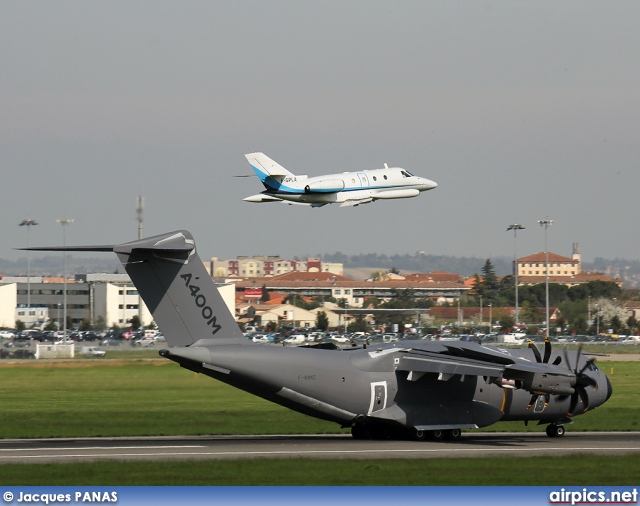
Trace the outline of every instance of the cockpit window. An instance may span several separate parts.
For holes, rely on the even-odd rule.
[[[598,371],[598,368],[594,362],[592,362],[588,364],[587,369],[591,371]]]
[[[413,175],[407,171],[405,170],[401,170],[401,173],[403,177],[413,177]]]

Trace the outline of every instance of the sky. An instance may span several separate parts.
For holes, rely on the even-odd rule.
[[[1,258],[15,260],[26,255],[13,248],[62,245],[64,229],[55,220],[74,219],[66,228],[66,244],[115,244],[137,239],[136,196],[144,196],[144,235],[149,236],[183,228],[193,232],[201,258],[233,258],[239,255],[313,256],[325,253],[431,254],[488,258],[531,254],[545,249],[545,230],[537,220],[554,220],[546,235],[549,250],[569,257],[576,242],[586,262],[596,257],[640,259],[638,205],[640,178],[640,2],[633,1],[353,0],[302,2],[296,0],[172,1],[0,1],[0,90]],[[257,178],[232,177],[253,173],[243,154],[262,151],[293,173],[310,175],[397,166],[438,182],[438,188],[411,199],[390,200],[349,208],[246,203],[242,199],[263,190]],[[516,239],[506,228],[514,222],[525,226]],[[35,219],[40,225],[30,228],[17,226],[24,219]]]

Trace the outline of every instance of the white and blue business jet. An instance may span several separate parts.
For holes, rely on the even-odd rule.
[[[368,170],[310,177],[303,175],[295,175],[261,152],[245,155],[256,174],[266,188],[263,192],[243,199],[244,201],[257,203],[274,202],[307,205],[318,207],[333,203],[339,203],[340,207],[360,205],[382,199],[393,199],[417,197],[421,192],[437,188],[437,183],[428,179],[415,176],[406,170],[387,166],[381,169]]]

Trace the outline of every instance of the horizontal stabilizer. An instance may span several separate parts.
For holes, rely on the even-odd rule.
[[[256,173],[262,181],[267,176],[295,176],[292,173],[270,158],[261,152],[257,152],[244,155]]]

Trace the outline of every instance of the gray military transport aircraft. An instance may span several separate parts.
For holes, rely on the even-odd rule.
[[[186,231],[176,231],[119,245],[69,247],[25,248],[38,251],[111,251],[116,253],[167,340],[168,348],[161,350],[160,355],[188,369],[208,376],[296,411],[348,427],[355,439],[374,438],[459,439],[462,429],[485,427],[499,421],[534,421],[547,425],[546,434],[555,438],[565,434],[564,425],[572,422],[574,417],[603,404],[611,396],[612,388],[607,376],[579,351],[554,352],[546,340],[543,355],[532,342],[528,348],[510,350],[486,347],[475,343],[410,340],[344,349],[325,344],[295,347],[267,346],[251,342],[244,337],[198,255],[192,235]]]

